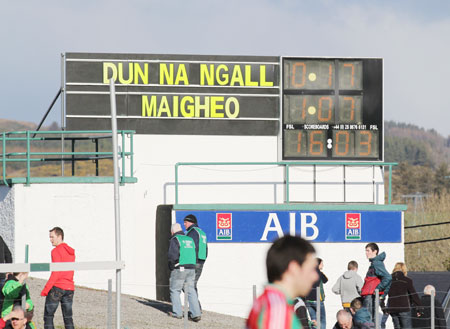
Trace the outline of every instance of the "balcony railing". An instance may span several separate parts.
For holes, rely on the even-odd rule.
[[[2,168],[0,183],[7,186],[18,183],[23,183],[27,185],[31,183],[50,183],[54,182],[71,183],[102,183],[113,182],[113,172],[101,176],[99,170],[99,162],[105,160],[112,162],[113,156],[111,139],[112,131],[100,131],[28,131],[6,132],[0,133],[0,142],[2,147],[0,161]],[[121,138],[119,139],[120,179],[121,184],[137,182],[137,180],[133,175],[133,139],[134,131],[128,130],[122,130],[117,132]],[[49,162],[61,164],[61,170],[54,170],[48,175],[32,176],[31,173],[38,163]],[[95,174],[89,175],[76,175],[76,162],[91,161],[95,163]],[[95,146],[94,150],[85,150],[90,148],[85,142],[90,140]],[[70,173],[66,173],[64,166],[68,164],[72,165]],[[18,168],[25,169],[25,173],[18,175]],[[83,148],[84,150],[77,150],[77,146]],[[12,149],[17,151],[7,152]]]

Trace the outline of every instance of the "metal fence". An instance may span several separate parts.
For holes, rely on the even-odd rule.
[[[313,179],[312,183],[314,188],[313,192],[314,202],[316,202],[316,186],[318,183],[316,178],[317,172],[317,167],[324,166],[341,166],[343,171],[343,181],[342,181],[344,192],[344,203],[346,202],[345,195],[346,195],[345,190],[347,184],[352,184],[346,181],[346,167],[372,167],[373,169],[372,185],[374,198],[372,203],[376,203],[375,193],[377,185],[375,181],[375,167],[382,167],[380,168],[388,167],[389,172],[388,177],[388,204],[391,204],[392,200],[392,168],[398,164],[396,163],[372,162],[304,162],[180,162],[175,164],[175,205],[179,205],[179,188],[180,184],[179,173],[179,168],[185,166],[199,166],[203,167],[210,166],[223,166],[227,167],[234,166],[275,166],[284,167],[284,178],[285,198],[284,203],[287,204],[291,203],[290,196],[290,187],[291,183],[290,178],[290,168],[302,166],[312,166],[313,170]]]
[[[32,183],[61,182],[112,182],[112,174],[107,177],[99,177],[99,160],[113,160],[113,153],[110,146],[106,152],[99,149],[99,141],[112,138],[112,131],[18,131],[16,132],[6,132],[0,133],[0,144],[2,149],[0,155],[0,162],[2,169],[0,183],[7,186],[17,183],[24,183],[28,185]],[[134,131],[128,130],[122,130],[117,132],[121,138],[119,154],[121,167],[120,183],[135,183],[136,179],[133,174],[134,170],[134,158],[133,141]],[[45,162],[61,163],[61,172],[53,172],[49,177],[32,177],[31,172],[32,164],[42,163]],[[79,177],[75,177],[75,163],[80,161],[93,161],[95,164],[95,176],[87,178]],[[12,164],[25,164],[25,177],[14,177],[14,175],[8,174],[8,170]],[[61,151],[35,150],[39,148],[39,142],[57,143],[61,147]],[[92,141],[95,147],[94,151],[76,150],[76,145],[84,141]],[[69,162],[72,166],[71,177],[64,177],[64,164]],[[7,152],[8,149],[20,149],[20,151]],[[66,147],[71,151],[65,150],[65,144],[69,144]]]

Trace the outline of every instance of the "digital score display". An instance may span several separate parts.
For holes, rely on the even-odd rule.
[[[283,57],[282,62],[282,129],[281,136],[283,160],[356,160],[383,161],[383,135],[382,131],[383,119],[382,96],[382,59],[310,58],[293,58]]]

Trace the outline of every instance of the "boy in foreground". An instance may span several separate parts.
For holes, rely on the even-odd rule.
[[[296,316],[294,310],[294,299],[298,296],[304,296],[308,294],[314,282],[318,280],[318,276],[316,270],[316,260],[314,257],[315,251],[312,245],[302,238],[293,236],[284,236],[273,243],[268,252],[266,260],[267,275],[269,283],[266,287],[262,295],[255,301],[246,323],[246,328],[251,329],[265,329],[269,328],[286,329],[296,329],[302,328],[300,322]]]

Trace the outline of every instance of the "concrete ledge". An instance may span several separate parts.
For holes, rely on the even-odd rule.
[[[110,176],[88,176],[84,177],[72,176],[60,176],[56,177],[30,177],[29,182],[26,181],[28,180],[24,177],[9,178],[5,180],[8,185],[19,184],[24,184],[31,183],[29,184],[44,183],[114,183],[114,177]],[[137,183],[137,177],[124,177],[124,183]],[[0,185],[5,185],[5,183],[0,179]],[[119,181],[120,184],[120,178]]]
[[[345,210],[358,211],[404,211],[407,209],[407,205],[397,204],[390,204],[386,205],[380,204],[353,204],[349,203],[341,204],[330,204],[310,203],[306,204],[294,203],[288,204],[177,204],[173,206],[173,210],[207,210],[212,211],[216,210],[220,211],[245,210],[262,210],[266,211],[275,210],[326,210],[334,211],[339,210],[347,211]]]

